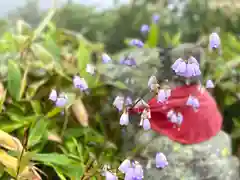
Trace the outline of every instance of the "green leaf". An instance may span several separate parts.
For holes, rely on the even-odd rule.
[[[158,42],[158,28],[157,24],[153,23],[152,24],[150,28],[150,30],[148,36],[147,43],[148,47],[153,48],[155,48],[157,46]]]
[[[42,112],[41,104],[40,101],[34,100],[30,101],[30,102],[34,112],[38,115],[40,115]]]
[[[8,63],[8,81],[7,88],[10,94],[15,100],[19,100],[20,96],[21,82],[22,77],[19,65],[13,60],[9,60]]]
[[[5,101],[7,92],[5,89],[1,97],[0,98],[0,113],[1,113],[3,109],[3,105]]]
[[[41,142],[42,138],[46,135],[47,131],[48,124],[49,124],[47,119],[43,118],[39,119],[41,120],[37,120],[37,122],[31,127],[28,141],[28,146],[31,147]]]
[[[58,176],[61,180],[67,180],[64,175],[61,171],[62,171],[59,167],[52,165],[51,165],[53,169],[54,169]]]
[[[46,163],[51,163],[57,165],[67,166],[76,163],[67,156],[62,154],[54,153],[47,153],[45,154],[35,154],[32,158],[32,160],[37,161],[39,161],[45,164]]]
[[[33,41],[40,35],[47,26],[53,17],[56,11],[56,9],[51,9],[48,14],[45,18],[37,28],[34,32],[34,34],[32,40]]]
[[[27,90],[26,96],[28,100],[32,100],[31,99],[36,93],[40,87],[48,81],[48,78],[44,78],[46,79],[43,79],[34,83],[30,84]]]
[[[86,46],[82,40],[79,45],[79,48],[77,54],[77,59],[78,63],[77,61],[79,71],[81,75],[84,74],[86,74],[85,69],[86,69],[86,65],[89,63],[90,59],[90,55],[88,50]]]
[[[51,118],[59,114],[62,110],[61,108],[56,107],[54,108],[50,111],[48,112],[46,116],[47,118]]]
[[[27,77],[29,70],[29,66],[27,66],[24,73],[21,83],[21,86],[19,98],[21,99],[23,96],[23,95],[25,92],[27,85]]]

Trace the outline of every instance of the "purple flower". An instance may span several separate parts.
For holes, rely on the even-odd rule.
[[[206,88],[210,89],[215,87],[214,84],[212,80],[207,80],[206,84]]]
[[[104,64],[107,63],[111,62],[111,60],[110,56],[109,56],[105,53],[103,53],[102,56],[102,61]]]
[[[67,102],[67,100],[68,100],[66,95],[64,94],[60,94],[55,103],[55,104],[57,107],[61,107],[61,108],[65,106]]]
[[[131,166],[131,163],[129,159],[125,159],[120,165],[118,169],[119,171],[125,174],[125,172],[126,174],[128,170]]]
[[[127,173],[126,171],[124,180],[133,180],[134,176],[134,168],[128,168]]]
[[[127,113],[123,113],[120,118],[120,125],[128,125],[129,123],[129,114]]]
[[[119,110],[117,111],[122,111],[124,102],[124,97],[120,96],[117,96],[114,101],[113,104],[113,106],[117,108]]]
[[[143,169],[141,165],[140,164],[136,164],[134,168],[133,179],[136,180],[142,180],[144,176],[143,173]]]
[[[131,97],[127,96],[129,97],[126,97],[126,99],[125,102],[126,100],[125,104],[127,105],[131,105],[133,103]]]
[[[49,97],[49,99],[53,101],[54,103],[57,99],[57,93],[55,89],[53,89],[50,94]]]
[[[156,159],[155,157],[156,164],[156,168],[164,168],[169,165],[168,164],[166,157],[163,153],[160,152],[156,154]]]
[[[145,119],[144,118],[143,123],[142,125],[144,130],[150,130],[151,128],[151,124],[149,120],[150,119]]]
[[[132,39],[129,43],[129,45],[134,46],[141,48],[145,45],[144,44],[141,40],[136,39]]]
[[[103,174],[105,174],[106,180],[117,180],[118,179],[117,176],[112,173],[108,171],[107,171]]]
[[[86,91],[88,88],[88,86],[86,82],[83,78],[81,78],[78,76],[74,76],[73,81],[74,87],[77,88],[78,88],[82,91]]]
[[[211,51],[215,49],[218,49],[220,47],[221,43],[221,41],[219,35],[215,32],[211,34],[210,33],[209,40],[209,50]]]
[[[189,63],[188,62],[186,72],[183,74],[181,75],[188,78],[190,77],[193,77],[201,75],[201,71],[200,70],[199,65],[198,65],[194,63]]]
[[[141,27],[140,31],[143,33],[147,33],[149,30],[149,26],[147,24],[143,24]]]
[[[153,14],[152,19],[154,23],[157,23],[159,21],[160,17],[158,14]]]

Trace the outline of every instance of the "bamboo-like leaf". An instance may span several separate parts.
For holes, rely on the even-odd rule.
[[[47,26],[49,22],[50,22],[54,15],[56,11],[56,9],[51,9],[48,14],[45,18],[37,28],[34,32],[34,34],[32,40],[33,41],[40,35]]]
[[[7,149],[15,151],[21,151],[23,148],[21,142],[16,138],[1,130],[0,131],[0,146],[1,146]]]
[[[10,94],[15,100],[19,100],[20,96],[21,82],[22,77],[19,65],[13,60],[9,60],[8,63],[8,85],[7,87]]]
[[[21,86],[19,98],[20,100],[23,96],[23,95],[25,92],[27,84],[27,77],[29,70],[29,66],[27,66],[24,73],[21,83]]]

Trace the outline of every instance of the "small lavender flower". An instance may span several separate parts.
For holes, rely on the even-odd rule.
[[[129,159],[125,159],[120,165],[118,169],[119,171],[125,174],[125,172],[126,174],[128,170],[131,166],[131,161]]]
[[[103,174],[105,174],[106,180],[118,180],[117,176],[114,174],[108,171],[107,171]]]
[[[126,97],[126,98],[125,102],[126,100],[125,105],[131,105],[133,102],[131,98],[132,97],[127,96],[129,97]]]
[[[136,164],[134,168],[133,179],[136,180],[142,180],[144,176],[143,173],[143,169],[141,165],[140,164]]]
[[[60,94],[55,103],[55,104],[57,107],[61,107],[61,108],[65,106],[67,102],[67,100],[68,100],[66,95],[64,94]]]
[[[149,120],[150,119],[144,119],[142,123],[143,129],[146,130],[150,130],[151,128],[151,124]]]
[[[209,40],[209,50],[211,51],[215,49],[218,49],[220,47],[221,43],[221,41],[219,35],[215,32],[211,34],[210,33]]]
[[[163,153],[159,152],[156,154],[155,162],[156,160],[156,168],[164,168],[169,165],[168,164],[166,157]]]
[[[111,62],[111,60],[110,56],[105,53],[103,53],[102,56],[102,62],[105,64]]]
[[[120,125],[128,125],[129,123],[129,114],[127,113],[123,113],[120,118]]]
[[[122,61],[121,64],[129,66],[136,66],[136,62],[134,58],[126,58],[128,59],[124,59],[123,63]]]
[[[188,106],[192,106],[194,98],[192,98],[194,97],[190,95],[187,100],[186,105]]]
[[[82,91],[86,91],[88,88],[88,86],[85,80],[83,79],[85,78],[81,78],[78,76],[74,76],[73,81],[74,87],[77,88],[78,88]]]
[[[183,74],[180,75],[183,76],[187,78],[192,77],[198,76],[201,75],[201,71],[200,70],[199,65],[198,65],[194,63],[187,63],[187,65],[186,72]]]
[[[90,64],[87,64],[86,68],[86,72],[87,72],[92,75],[95,73],[95,69],[94,65]]]
[[[167,118],[170,119],[175,112],[172,110],[171,110],[167,112]]]
[[[145,45],[144,44],[141,40],[136,39],[132,39],[129,43],[129,45],[134,46],[141,48]]]
[[[124,102],[124,97],[120,96],[117,96],[114,101],[113,104],[113,106],[117,108],[119,110],[117,111],[122,111]]]
[[[57,99],[57,93],[55,89],[51,90],[51,92],[49,96],[49,99],[53,101],[54,103]]]
[[[159,15],[155,13],[154,15],[153,13],[152,19],[154,23],[157,23],[159,21],[160,17]]]
[[[211,89],[215,87],[213,81],[212,80],[208,80],[207,79],[206,86],[207,89]]]
[[[147,24],[143,24],[141,27],[140,31],[143,33],[147,33],[149,30],[149,26]]]
[[[125,176],[124,180],[133,180],[134,176],[134,168],[130,167],[132,168],[128,168],[127,173],[126,171]]]

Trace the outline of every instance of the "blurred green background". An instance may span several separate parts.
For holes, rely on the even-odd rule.
[[[240,125],[240,42],[239,38],[240,16],[236,5],[232,5],[232,1],[226,6],[221,6],[221,1],[197,0],[182,1],[134,0],[122,4],[116,1],[106,9],[70,1],[57,8],[43,9],[39,8],[37,1],[27,1],[25,6],[9,12],[0,22],[0,63],[0,82],[4,86],[0,91],[1,102],[0,107],[0,129],[17,137],[27,149],[28,153],[21,155],[21,151],[14,152],[9,151],[8,155],[22,161],[12,166],[5,162],[9,160],[4,150],[0,150],[0,173],[1,179],[8,179],[22,173],[24,168],[34,161],[37,167],[46,174],[49,178],[70,179],[101,179],[100,170],[104,164],[111,164],[111,169],[116,169],[125,155],[121,153],[122,137],[122,130],[119,125],[119,115],[112,106],[112,101],[119,91],[123,93],[130,90],[121,78],[127,72],[132,76],[138,76],[136,82],[142,83],[142,90],[152,72],[150,67],[146,72],[147,63],[140,58],[135,60],[142,66],[137,70],[129,70],[116,65],[112,67],[117,73],[109,75],[105,67],[101,66],[100,53],[107,52],[116,63],[122,54],[126,54],[130,49],[126,43],[126,39],[139,38],[147,42],[148,47],[155,48],[160,47],[161,49],[171,47],[175,48],[184,43],[206,42],[209,34],[216,30],[218,31],[222,40],[222,53],[221,57],[211,56],[204,56],[204,62],[202,66],[205,80],[210,78],[217,82],[213,94],[224,117],[224,124],[223,129],[232,135],[234,153],[240,157],[239,147]],[[48,99],[48,95],[53,87],[62,92],[66,92],[69,98],[69,102],[64,115],[59,114],[62,110],[54,107]],[[79,94],[72,86],[72,77],[78,73],[85,78],[91,89],[90,95]],[[148,37],[140,33],[141,24],[151,24],[151,18],[154,13],[160,14],[160,19],[157,25],[152,24]],[[98,74],[93,77],[83,72],[84,67],[90,62],[100,64]],[[140,87],[138,83],[130,92],[134,93]],[[89,126],[85,128],[83,120],[88,121]],[[157,64],[158,55],[151,61]],[[5,142],[2,146],[6,148],[9,141]],[[150,52],[149,56],[156,56]],[[88,115],[84,113],[87,108]],[[206,44],[203,49],[207,49]],[[75,108],[71,108],[73,104]]]

